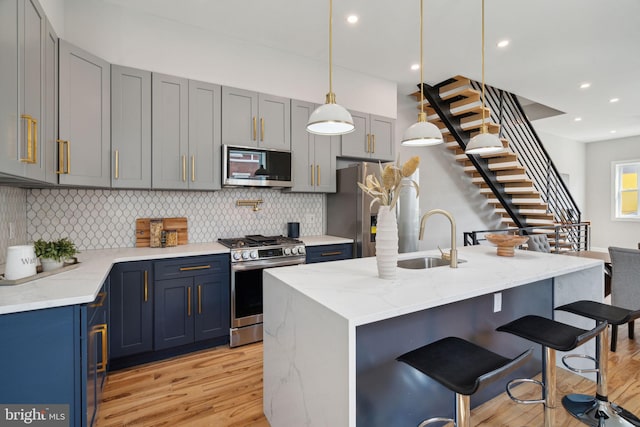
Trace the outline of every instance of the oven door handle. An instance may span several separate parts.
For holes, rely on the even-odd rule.
[[[287,266],[303,264],[305,263],[305,257],[298,258],[291,258],[280,260],[272,260],[274,259],[265,260],[265,262],[256,261],[247,263],[240,263],[232,264],[231,269],[233,271],[243,271],[261,269],[284,266]]]

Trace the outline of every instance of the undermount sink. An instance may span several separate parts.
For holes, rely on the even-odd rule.
[[[450,265],[450,260],[446,260],[439,257],[422,257],[418,258],[415,258],[403,260],[399,260],[397,263],[397,267],[408,269],[425,269]],[[466,262],[466,260],[458,259],[458,263]]]

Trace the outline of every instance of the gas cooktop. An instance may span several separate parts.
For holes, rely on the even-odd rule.
[[[239,248],[245,248],[267,246],[292,245],[303,245],[302,241],[292,238],[286,237],[281,235],[275,236],[249,235],[239,238],[222,238],[217,240],[224,246],[234,249]]]

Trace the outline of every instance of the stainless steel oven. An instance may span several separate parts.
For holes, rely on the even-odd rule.
[[[280,236],[265,237],[260,234],[237,239],[220,239],[221,243],[231,247],[231,286],[230,311],[231,315],[230,346],[234,347],[262,340],[263,332],[262,322],[263,318],[263,270],[267,268],[303,264],[306,257],[304,244],[300,241]]]

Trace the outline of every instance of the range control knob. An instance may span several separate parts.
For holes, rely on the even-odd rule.
[[[233,259],[237,261],[241,259],[241,254],[238,252],[234,252],[232,256],[233,256]]]
[[[301,246],[297,248],[297,250],[298,254],[303,255],[305,254],[305,247],[303,246]]]
[[[288,247],[285,247],[283,251],[285,253],[283,254],[287,256],[291,255],[292,251],[292,249]]]
[[[242,251],[242,256],[243,260],[248,260],[250,256],[250,253],[248,251],[244,251],[243,253]]]
[[[252,259],[257,259],[258,257],[258,252],[256,250],[252,250],[250,253],[251,260]]]

